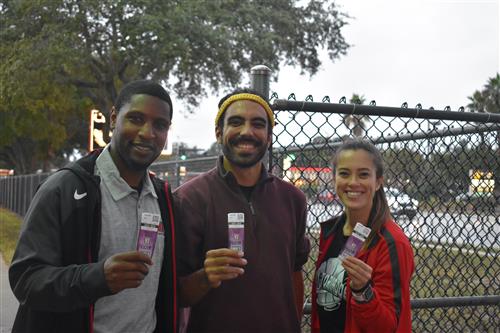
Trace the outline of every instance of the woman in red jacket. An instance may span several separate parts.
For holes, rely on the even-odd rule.
[[[320,248],[313,285],[312,312],[312,332],[411,332],[410,282],[414,269],[413,253],[409,240],[391,217],[383,186],[383,161],[380,153],[370,142],[359,140],[350,140],[342,144],[337,150],[333,161],[335,190],[344,207],[344,212],[339,216],[321,223]],[[357,223],[369,228],[366,239],[357,254],[340,259],[339,255]]]

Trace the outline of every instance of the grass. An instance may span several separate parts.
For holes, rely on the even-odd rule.
[[[498,255],[495,251],[486,249],[482,251],[463,251],[457,248],[441,248],[420,244],[415,246],[415,255],[416,273],[412,281],[412,297],[417,298],[463,296],[494,294],[497,292],[500,285],[500,277],[497,272],[500,272],[500,263],[498,260]]]
[[[6,264],[10,265],[14,252],[17,241],[22,221],[21,217],[10,211],[4,208],[0,208],[0,251]]]
[[[411,290],[412,298],[424,298],[470,296],[493,295],[497,294],[500,286],[500,263],[498,259],[498,253],[489,249],[473,252],[449,247],[445,248],[430,246],[422,244],[414,244],[416,272],[411,283]],[[460,327],[465,331],[493,332],[495,327],[499,327],[499,308],[494,306],[480,306],[476,307],[458,307],[427,309],[413,309],[413,331],[418,332],[426,332],[431,326],[436,331],[458,331]]]

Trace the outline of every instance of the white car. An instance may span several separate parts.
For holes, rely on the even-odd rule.
[[[416,199],[412,199],[409,195],[395,188],[391,187],[386,187],[385,192],[387,198],[391,213],[394,217],[403,216],[407,216],[411,220],[415,217],[418,211],[418,207],[419,203]]]

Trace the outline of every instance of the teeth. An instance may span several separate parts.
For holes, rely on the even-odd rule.
[[[238,144],[237,147],[246,149],[253,148],[253,145],[251,144]]]
[[[136,145],[136,147],[135,145],[136,149],[142,150],[145,151],[150,151],[151,149],[149,147]]]
[[[359,197],[361,194],[361,192],[356,192],[348,191],[350,192],[346,192],[348,197]]]

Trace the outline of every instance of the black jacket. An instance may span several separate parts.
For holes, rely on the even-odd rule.
[[[34,197],[25,217],[18,244],[9,271],[9,278],[12,289],[20,304],[13,327],[13,332],[93,332],[93,305],[100,298],[111,294],[104,278],[103,261],[97,262],[101,230],[101,196],[99,187],[100,179],[94,175],[95,162],[100,152],[96,151],[60,170],[46,180],[40,187]],[[177,321],[176,267],[175,259],[175,232],[170,188],[163,181],[151,176],[158,198],[165,230],[165,251],[156,303],[157,325],[155,332],[176,332]],[[79,198],[77,194],[87,193],[85,197]]]

